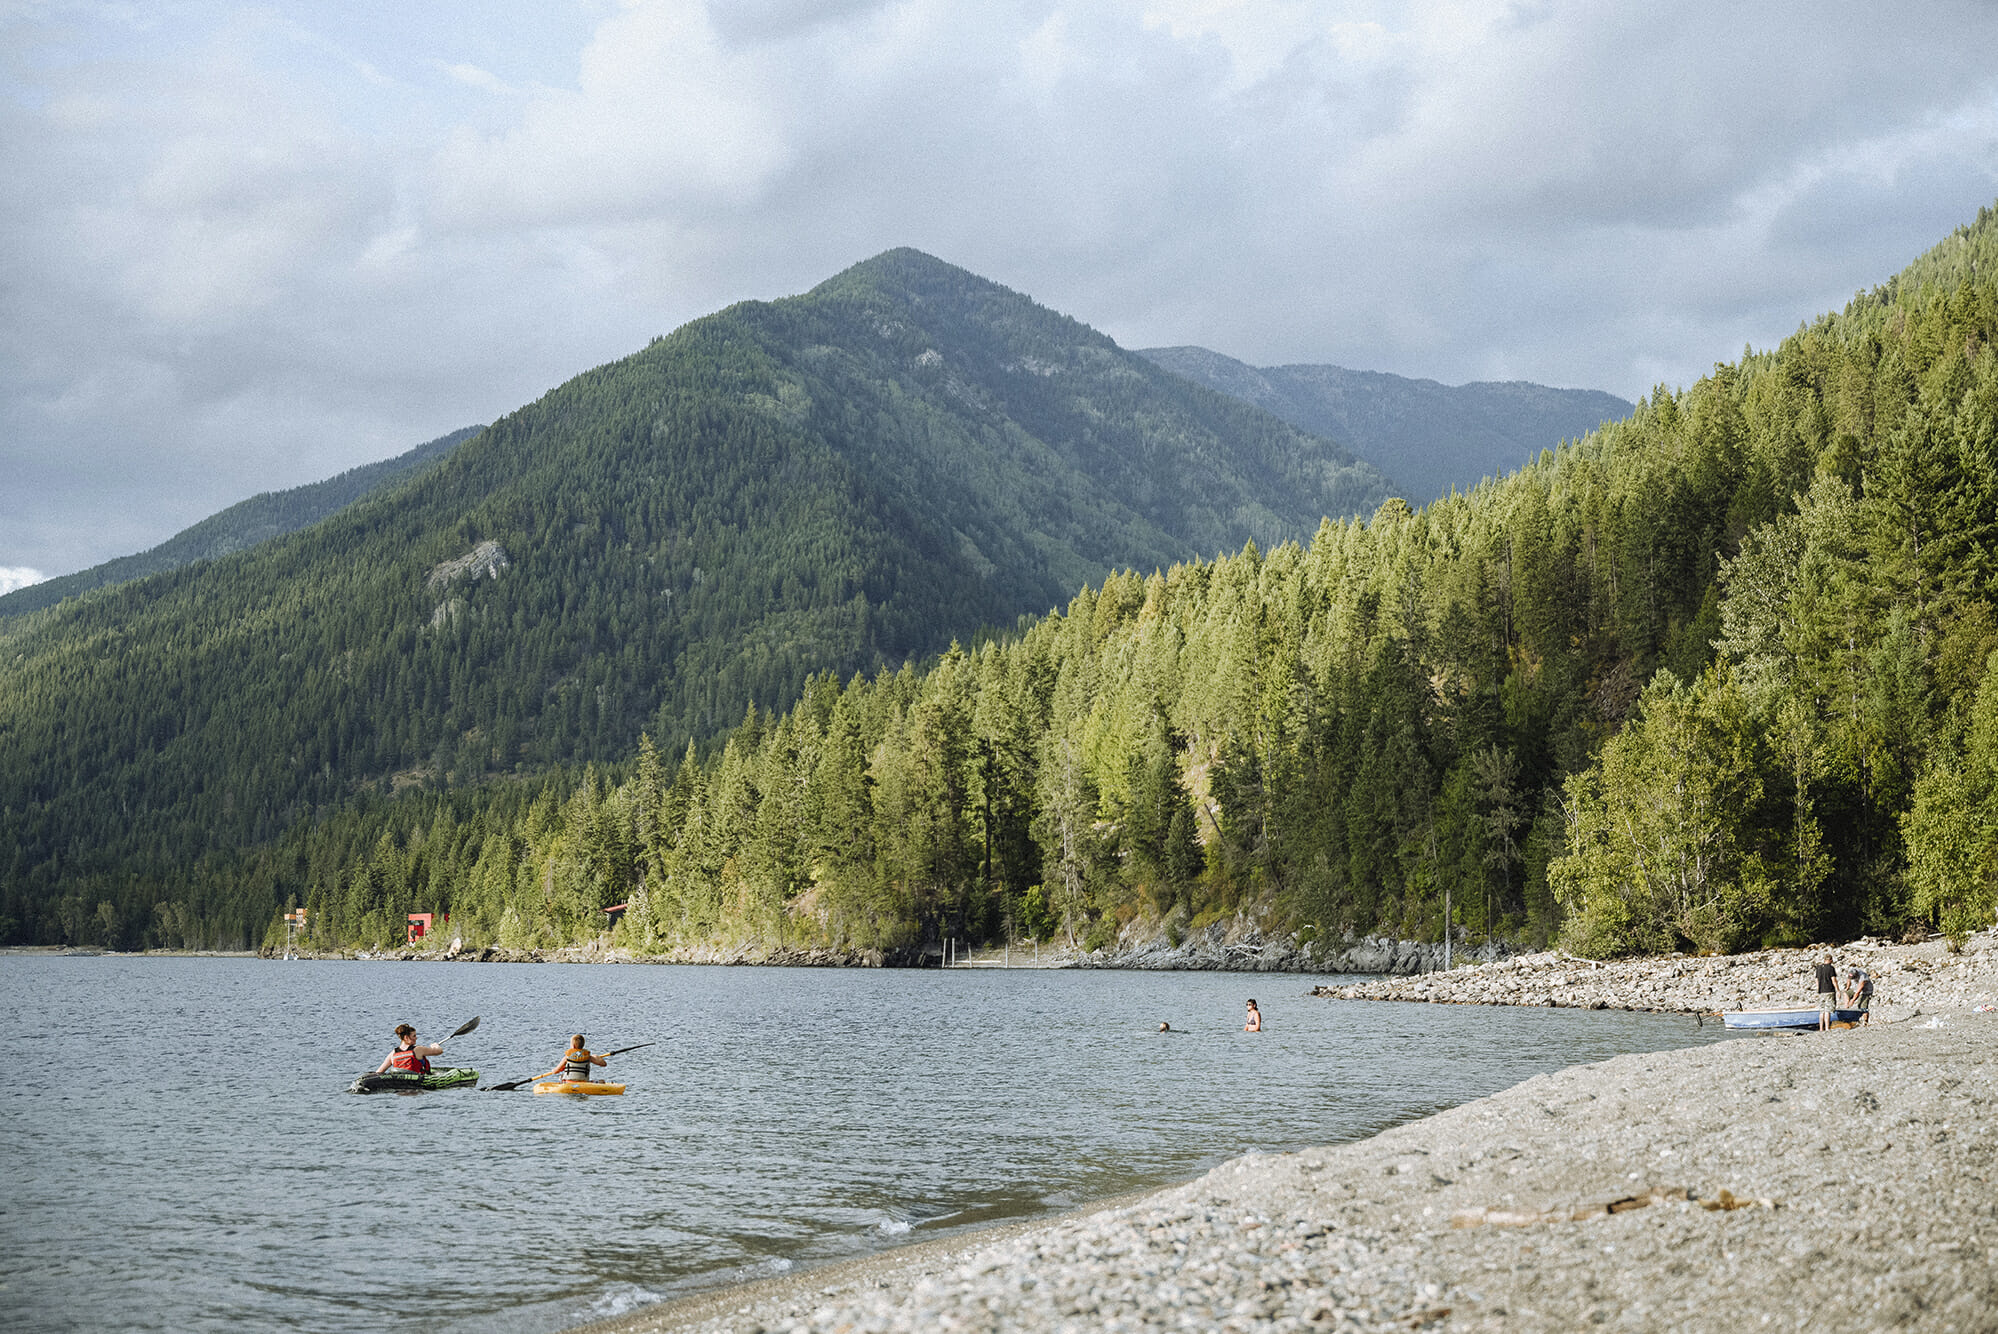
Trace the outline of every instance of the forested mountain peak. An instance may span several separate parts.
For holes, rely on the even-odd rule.
[[[495,422],[433,469],[257,548],[0,623],[0,915],[7,930],[45,939],[98,903],[136,903],[190,880],[202,857],[236,857],[287,830],[391,793],[489,783],[626,753],[644,729],[672,748],[714,736],[754,706],[785,707],[812,673],[894,666],[1054,606],[1120,567],[1148,568],[1311,533],[1323,517],[1367,512],[1388,493],[1383,477],[1336,445],[1164,373],[1077,322],[916,251],[895,251],[858,265],[799,297],[734,305],[581,375]],[[504,574],[431,586],[430,572],[485,548],[506,553]]]
[[[814,288],[807,296],[825,301],[879,302],[911,312],[921,312],[926,324],[930,320],[979,326],[991,333],[1029,343],[1054,343],[1080,348],[1117,350],[1112,339],[1080,321],[1043,307],[1025,295],[918,250],[904,247],[890,250],[855,265]]]

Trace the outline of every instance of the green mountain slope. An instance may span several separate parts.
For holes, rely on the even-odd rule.
[[[670,766],[643,747],[625,777],[458,809],[433,796],[321,828],[257,870],[312,906],[322,941],[384,939],[407,909],[448,909],[467,940],[526,945],[595,937],[610,903],[629,903],[615,937],[636,948],[692,955],[826,946],[903,955],[936,940],[1061,935],[1089,948],[1156,931],[1169,938],[1242,916],[1268,933],[1374,931],[1436,941],[1443,931],[1561,944],[1580,954],[1741,949],[1936,926],[1958,937],[1989,925],[1998,902],[1998,212],[1988,209],[1896,277],[1832,314],[1505,477],[1415,511],[1391,500],[1364,521],[1326,522],[1311,541],[1107,579],[1015,637],[869,680],[817,679],[788,713],[749,718],[717,753]]]
[[[432,469],[261,547],[0,622],[0,888],[17,935],[60,935],[58,903],[133,902],[198,865],[374,793],[472,782],[627,752],[643,728],[673,747],[734,723],[748,704],[787,704],[811,671],[868,669],[937,651],[955,637],[1046,609],[1119,565],[1146,567],[1309,532],[1322,517],[1368,510],[1388,492],[1382,476],[1335,445],[1169,374],[1026,298],[911,250],[861,263],[800,298],[735,306],[572,381],[488,428]]]
[[[1475,487],[1484,478],[1502,476],[1534,460],[1541,450],[1588,434],[1606,422],[1623,419],[1634,409],[1631,403],[1601,391],[1558,389],[1525,382],[1476,382],[1457,386],[1381,373],[1310,364],[1258,368],[1200,347],[1140,349],[1140,354],[1175,373],[1259,407],[1307,431],[1339,441],[1387,474],[1411,500],[1423,502]]]
[[[278,492],[260,494],[216,513],[148,550],[0,595],[0,617],[26,614],[91,590],[230,555],[310,525],[376,491],[407,478],[434,463],[483,428],[475,426],[460,429],[386,460],[353,468],[323,481]]]

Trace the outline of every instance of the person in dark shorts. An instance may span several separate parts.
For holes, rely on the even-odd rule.
[[[1859,1011],[1861,1024],[1870,1024],[1870,1008],[1874,993],[1874,982],[1869,972],[1863,968],[1853,967],[1847,972],[1847,994],[1851,1007]]]
[[[1838,974],[1832,955],[1827,951],[1814,969],[1817,986],[1819,1009],[1819,1031],[1827,1031],[1830,1027],[1837,1000]]]

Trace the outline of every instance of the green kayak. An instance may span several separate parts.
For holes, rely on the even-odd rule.
[[[431,1091],[475,1085],[479,1077],[478,1070],[462,1067],[436,1068],[424,1073],[395,1070],[360,1075],[351,1085],[349,1091],[357,1094]]]

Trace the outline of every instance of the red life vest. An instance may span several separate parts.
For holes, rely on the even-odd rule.
[[[400,1048],[390,1057],[390,1064],[393,1069],[418,1073],[427,1073],[432,1069],[429,1060],[415,1055],[412,1048]]]

